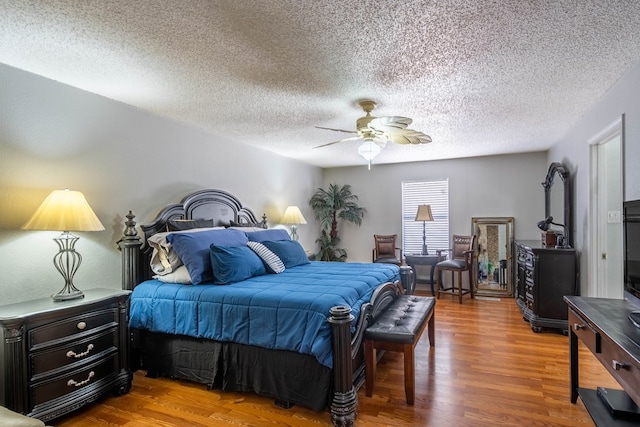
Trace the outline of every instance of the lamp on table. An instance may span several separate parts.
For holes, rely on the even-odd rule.
[[[426,221],[433,221],[433,217],[430,205],[419,205],[418,208],[415,219],[415,221],[423,221],[423,238],[422,255],[428,255],[428,252],[426,242]]]
[[[299,208],[296,206],[288,206],[285,211],[283,216],[281,220],[281,224],[290,225],[291,231],[291,240],[298,240],[297,226],[301,224],[307,224],[307,223]]]
[[[544,231],[548,230],[550,224],[558,226],[563,228],[563,234],[560,238],[560,244],[556,244],[556,249],[567,249],[572,247],[568,243],[567,239],[568,233],[568,229],[566,225],[553,222],[553,216],[548,216],[543,220],[537,223],[538,228]]]
[[[59,247],[59,251],[54,257],[53,261],[56,268],[64,278],[65,283],[64,288],[51,297],[56,301],[68,300],[85,297],[83,293],[73,285],[73,278],[81,263],[82,257],[75,249],[75,245],[79,238],[71,233],[71,231],[100,231],[105,229],[103,225],[93,211],[81,192],[67,190],[54,190],[44,201],[36,211],[28,222],[24,224],[21,228],[25,230],[39,230],[62,231],[61,235],[53,239]]]

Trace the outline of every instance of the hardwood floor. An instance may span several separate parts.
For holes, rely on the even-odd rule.
[[[436,306],[436,347],[430,350],[426,333],[416,348],[416,400],[414,406],[407,406],[404,398],[402,354],[386,353],[378,365],[378,373],[373,396],[367,399],[363,388],[358,392],[359,406],[356,426],[594,426],[582,403],[571,404],[569,397],[569,376],[568,337],[556,332],[534,333],[524,321],[513,299],[465,299],[461,306],[455,297],[445,296],[438,300]],[[133,388],[127,395],[106,398],[73,414],[50,423],[56,427],[97,426],[320,426],[331,425],[329,412],[318,413],[296,406],[290,409],[277,408],[270,399],[247,393],[224,393],[196,384],[168,379],[148,379],[142,371],[134,374]],[[621,388],[584,346],[580,344],[580,384],[584,387],[602,386]]]

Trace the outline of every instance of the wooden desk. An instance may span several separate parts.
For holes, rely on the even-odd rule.
[[[597,426],[617,426],[638,425],[638,421],[632,421],[620,418],[614,418],[602,403],[595,390],[579,388],[578,345],[578,338],[582,341],[636,403],[640,405],[640,329],[636,328],[628,319],[629,311],[640,310],[640,306],[625,300],[581,297],[577,296],[565,296],[564,300],[568,305],[568,321],[570,333],[570,370],[571,402],[575,403],[579,395]]]
[[[434,283],[434,274],[435,266],[438,262],[446,260],[446,255],[442,255],[438,250],[437,254],[426,255],[416,254],[405,255],[405,261],[407,265],[411,266],[413,270],[416,274],[416,283],[425,283],[430,284],[431,288],[432,295],[435,296]],[[429,283],[425,280],[418,280],[417,275],[416,265],[431,265],[430,278]]]

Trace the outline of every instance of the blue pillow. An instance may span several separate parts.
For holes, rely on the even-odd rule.
[[[186,267],[192,280],[192,284],[197,284],[212,281],[213,277],[210,254],[210,245],[227,246],[246,246],[248,240],[246,234],[242,231],[231,229],[220,229],[189,233],[172,233],[167,236],[167,240]]]
[[[231,247],[217,246],[212,244],[210,247],[210,255],[212,268],[214,277],[213,282],[216,284],[222,285],[241,281],[254,276],[265,274],[266,270],[262,261],[248,246],[237,246]]]
[[[292,240],[280,240],[278,241],[264,241],[261,243],[265,246],[280,258],[284,264],[286,268],[290,268],[299,265],[309,264],[308,258],[303,248],[298,241]]]
[[[271,241],[287,240],[291,240],[289,234],[286,230],[282,229],[269,229],[267,230],[263,230],[251,232],[247,232],[246,234],[249,240],[258,242]]]

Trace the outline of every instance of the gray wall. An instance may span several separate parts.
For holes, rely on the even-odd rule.
[[[266,212],[272,226],[276,224],[288,204],[298,204],[310,225],[299,228],[302,244],[310,247],[315,240],[314,223],[307,203],[309,195],[322,183],[322,169],[227,140],[223,135],[213,135],[142,111],[120,103],[0,64],[0,235],[0,257],[6,267],[0,281],[0,304],[47,296],[60,290],[64,283],[51,261],[58,248],[51,239],[60,233],[54,232],[19,230],[52,189],[69,188],[82,191],[105,227],[106,231],[79,233],[77,248],[84,258],[74,281],[79,288],[105,287],[117,288],[121,287],[121,260],[115,244],[121,235],[124,215],[131,209],[141,223],[151,220],[161,206],[180,200],[188,192],[205,188],[219,188],[233,193],[259,216]]]
[[[640,169],[636,167],[640,154],[640,63],[628,73],[548,152],[394,165],[374,165],[370,172],[363,166],[323,170],[229,141],[222,135],[214,135],[0,64],[0,256],[7,268],[0,281],[1,302],[11,302],[49,295],[62,287],[61,278],[51,263],[57,247],[51,240],[57,233],[18,230],[51,190],[68,187],[82,191],[106,227],[105,232],[81,233],[78,249],[85,258],[75,281],[81,287],[120,287],[120,256],[114,245],[121,233],[123,216],[131,208],[141,222],[150,220],[164,204],[177,201],[187,192],[204,188],[220,188],[234,193],[258,214],[265,212],[274,225],[288,203],[300,206],[309,224],[299,227],[302,244],[312,250],[318,231],[307,204],[308,199],[316,188],[332,182],[349,183],[369,213],[362,228],[347,225],[339,231],[352,261],[370,261],[374,233],[400,233],[400,184],[402,180],[449,178],[451,195],[451,232],[469,232],[472,216],[514,216],[516,239],[537,239],[539,234],[535,224],[543,215],[543,196],[541,187],[549,162],[563,161],[573,172],[575,246],[580,252],[581,283],[586,290],[587,258],[589,149],[586,141],[625,113],[625,200],[640,199]]]
[[[574,243],[580,254],[579,262],[582,293],[586,295],[588,286],[589,232],[590,227],[589,210],[589,198],[590,154],[588,140],[602,131],[624,114],[625,118],[623,155],[624,159],[624,200],[640,199],[640,169],[637,165],[640,160],[640,93],[640,62],[622,77],[595,106],[594,105],[548,153],[548,161],[562,161],[569,167],[573,174],[574,216]],[[621,283],[607,284],[612,287],[622,287]]]
[[[539,239],[540,233],[535,224],[544,217],[544,193],[542,185],[547,172],[546,153],[539,152],[522,154],[400,164],[374,165],[369,171],[364,164],[360,166],[328,169],[325,174],[324,183],[350,184],[354,193],[359,197],[360,206],[367,208],[368,213],[361,227],[344,223],[340,228],[341,246],[348,250],[350,261],[371,261],[374,234],[401,234],[401,181],[448,179],[450,199],[450,234],[469,234],[471,230],[471,217],[513,216],[515,220],[515,237],[522,240]]]

